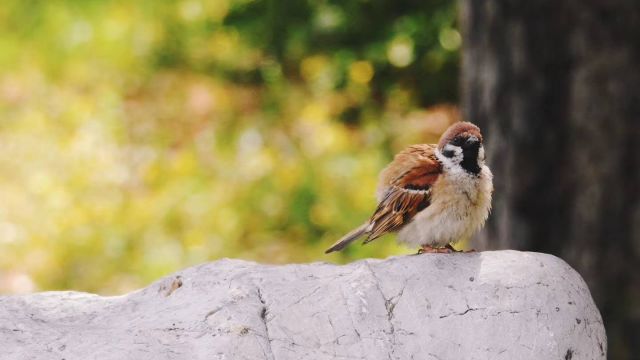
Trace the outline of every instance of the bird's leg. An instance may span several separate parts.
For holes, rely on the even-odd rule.
[[[420,249],[418,250],[417,254],[420,255],[418,254],[428,253],[432,253],[434,248],[428,245],[422,245]]]
[[[461,250],[456,250],[451,244],[447,244],[446,243],[445,248],[450,250],[450,252],[464,252]]]
[[[422,247],[418,250],[418,254],[429,253],[450,253],[452,252],[451,248],[443,247],[445,248],[440,248],[434,247],[430,245],[422,245]]]
[[[451,244],[447,244],[446,246],[445,244],[445,248],[450,250],[452,252],[476,252],[476,250],[475,249],[467,250],[468,251],[460,250],[456,250]]]

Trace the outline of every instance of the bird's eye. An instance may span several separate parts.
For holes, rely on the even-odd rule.
[[[451,158],[455,155],[455,151],[451,150],[444,150],[442,153],[442,155],[446,157]]]

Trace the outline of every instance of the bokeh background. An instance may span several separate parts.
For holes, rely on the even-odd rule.
[[[343,263],[366,257],[382,257],[416,251],[397,246],[392,236],[327,257],[322,250],[371,214],[377,175],[397,151],[412,143],[434,142],[448,125],[463,118],[480,124],[487,140],[487,152],[497,180],[494,213],[485,232],[464,247],[544,251],[564,258],[585,277],[603,314],[613,359],[638,359],[640,338],[640,178],[639,123],[640,5],[633,0],[538,1],[534,2],[451,0],[151,0],[129,1],[111,0],[3,1],[0,7],[0,295],[66,288],[112,295],[127,292],[189,265],[230,257],[273,263],[324,261]]]
[[[0,9],[0,276],[0,291],[7,293],[67,288],[113,295],[134,289],[180,268],[228,256],[272,263],[303,262],[321,260],[344,262],[369,256],[380,257],[414,251],[400,248],[389,237],[370,247],[353,246],[340,255],[325,256],[322,251],[343,234],[364,221],[375,207],[374,192],[378,173],[399,149],[414,142],[434,141],[457,115],[456,100],[461,37],[457,28],[455,3],[447,0],[423,3],[241,0],[127,1],[6,1]]]

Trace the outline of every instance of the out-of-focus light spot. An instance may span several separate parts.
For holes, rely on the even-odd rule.
[[[144,261],[153,266],[164,268],[174,268],[178,266],[183,255],[183,248],[180,242],[176,240],[165,237],[164,241],[158,241],[152,246],[147,247],[144,253]]]
[[[334,6],[323,6],[318,9],[315,22],[316,23],[316,27],[322,30],[331,30],[337,27],[342,24],[344,18],[343,14],[339,8]]]
[[[355,158],[348,156],[338,156],[334,160],[327,163],[324,169],[325,173],[330,177],[334,179],[351,179],[356,168],[357,168],[358,164]]]
[[[160,32],[161,34],[160,28],[154,25],[156,24],[142,23],[136,25],[133,29],[131,39],[133,48],[131,53],[138,57],[142,57],[146,56],[151,49],[153,44],[161,37]]]
[[[451,51],[455,50],[459,48],[461,44],[461,36],[459,32],[455,29],[445,28],[440,31],[439,37],[439,41],[442,47],[447,50]]]
[[[301,165],[292,161],[290,161],[284,164],[279,164],[280,173],[287,175],[278,179],[278,186],[284,191],[290,191],[299,185],[301,180],[304,175],[304,171]]]
[[[314,55],[306,58],[302,60],[301,65],[301,74],[303,78],[309,82],[311,82],[318,79],[325,68],[329,65],[329,61],[327,57],[322,55]]]
[[[92,39],[93,35],[93,29],[90,23],[83,21],[77,21],[72,24],[67,38],[67,42],[70,47],[77,46],[88,42]]]
[[[373,66],[370,62],[366,61],[356,61],[350,65],[349,71],[349,75],[351,80],[357,83],[363,84],[367,84],[373,78],[374,72]]]
[[[306,105],[302,110],[300,120],[304,122],[320,123],[324,122],[328,120],[328,115],[326,107],[322,104],[317,102],[313,102]]]
[[[257,130],[252,128],[247,130],[242,133],[238,140],[238,156],[249,156],[257,152],[262,148],[263,144],[263,139],[261,134]]]
[[[172,163],[172,169],[175,175],[180,175],[184,176],[187,174],[191,174],[198,166],[197,162],[196,155],[193,151],[189,150],[184,150],[177,153]]]
[[[124,238],[120,237],[111,237],[103,240],[104,248],[104,252],[105,256],[115,259],[125,253],[127,248],[127,242]]]
[[[235,99],[231,93],[226,89],[222,87],[213,87],[211,90],[214,101],[214,106],[213,110],[217,112],[220,111],[227,111],[233,108]]]
[[[242,158],[239,164],[238,169],[243,181],[252,181],[262,177],[272,170],[274,162],[270,153],[266,151],[260,151],[244,158]]]
[[[234,235],[233,233],[239,228],[239,220],[236,211],[222,207],[218,207],[213,215],[213,220],[215,227],[219,232],[223,238],[228,238]]]
[[[298,131],[302,147],[306,153],[312,156],[320,156],[321,154],[339,151],[341,151],[349,141],[348,136],[337,124],[325,122],[327,123],[303,123],[298,127]]]
[[[198,1],[184,1],[179,4],[179,13],[182,18],[186,21],[192,21],[196,20],[203,15],[203,9],[202,4]]]
[[[313,55],[302,60],[300,69],[301,75],[306,82],[309,83],[314,90],[326,91],[332,88],[335,84],[336,78],[336,74],[329,58],[323,55]]]
[[[21,272],[11,272],[0,277],[0,292],[7,294],[25,294],[34,292],[36,288],[35,284],[32,279],[29,275]]]
[[[26,98],[26,92],[23,84],[16,78],[8,77],[4,77],[0,82],[0,100],[10,104],[20,103],[19,102]]]
[[[118,40],[124,36],[129,24],[124,22],[117,18],[112,17],[105,20],[103,26],[103,30],[106,36],[110,40]]]
[[[336,124],[329,122],[330,118],[327,108],[323,102],[311,102],[304,107],[301,113],[296,129],[297,135],[301,142],[302,148],[310,155],[317,156],[330,150],[339,150],[348,142],[346,133],[342,131]]]
[[[279,197],[272,194],[267,194],[262,200],[260,205],[262,210],[266,215],[274,217],[280,213],[283,209],[284,205],[282,198]]]
[[[14,224],[7,222],[0,222],[0,243],[14,243],[19,241],[23,239],[23,234],[21,230]]]
[[[56,259],[54,254],[48,249],[41,248],[29,249],[31,250],[21,258],[21,266],[35,273],[39,273],[46,271],[51,274],[56,272],[59,268],[57,263],[55,262],[60,260]],[[59,230],[61,230],[61,224],[56,224],[56,229],[55,230],[59,235]],[[70,243],[68,238],[64,240],[66,244]]]
[[[387,58],[391,64],[397,67],[405,67],[409,65],[413,62],[414,58],[414,44],[413,40],[405,36],[401,36],[396,38],[388,45],[387,52]]]
[[[34,173],[30,175],[27,181],[27,185],[30,190],[31,191],[37,194],[43,194],[53,190],[54,185],[53,180],[47,173],[40,171],[34,171]]]
[[[215,104],[215,100],[211,91],[204,85],[197,84],[190,87],[188,94],[187,107],[194,115],[199,116],[205,116],[209,114],[212,110]]]
[[[183,211],[188,215],[189,221],[196,221],[206,215],[210,205],[210,199],[206,196],[201,193],[196,193],[185,200],[184,203]],[[195,236],[194,234],[195,228],[189,232],[190,236]],[[198,237],[193,237],[199,239],[198,241],[203,240]],[[188,243],[192,243],[193,242],[185,241]],[[186,240],[189,237],[185,237]],[[198,242],[199,245],[202,242]]]

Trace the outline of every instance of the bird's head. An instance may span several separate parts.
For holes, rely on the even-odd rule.
[[[485,159],[484,149],[482,143],[483,139],[479,128],[475,125],[468,122],[459,122],[450,126],[441,137],[438,146],[438,159],[442,162],[445,167],[454,168],[461,168],[465,171],[474,175],[479,175]]]

